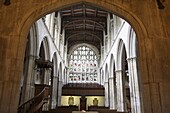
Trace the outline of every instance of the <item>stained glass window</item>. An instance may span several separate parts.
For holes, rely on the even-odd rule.
[[[69,83],[80,83],[91,82],[89,83],[97,82],[98,72],[98,64],[97,59],[98,61],[96,54],[93,50],[86,46],[83,46],[79,47],[71,53],[70,57],[69,66],[68,77]]]

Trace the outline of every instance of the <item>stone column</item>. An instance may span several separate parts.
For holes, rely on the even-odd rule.
[[[69,65],[68,58],[67,59],[68,54],[67,56],[68,50],[68,42],[66,42],[66,45],[64,47],[65,52],[64,53],[64,62],[65,60],[64,64],[66,65]]]
[[[58,86],[58,106],[61,106],[61,102],[62,90],[62,81],[59,81]]]
[[[35,79],[36,71],[34,68],[35,68],[35,60],[37,57],[38,56],[30,55],[28,56],[26,56],[26,61],[24,73],[23,79],[24,79],[23,83],[22,94],[21,99],[21,103],[19,104],[21,104],[25,102],[34,97],[34,87],[35,81],[34,83]]]
[[[53,33],[54,31],[54,21],[55,13],[52,13],[51,16],[50,20],[51,18],[50,24],[49,31],[52,37],[54,37]]]
[[[17,35],[18,34],[13,32],[12,33],[13,29],[12,27],[10,32],[6,35],[0,31],[2,33],[0,37],[0,57],[1,55],[0,60],[0,113],[17,113],[18,104],[19,100],[20,89],[21,77],[23,69],[24,58],[25,52],[26,38],[25,36]],[[11,33],[14,35],[8,35],[11,34]],[[8,23],[10,22],[9,20]]]
[[[108,53],[110,49],[109,49],[111,46],[111,20],[110,13],[108,13],[107,20],[107,53]]]
[[[54,25],[54,19],[55,13],[50,13],[52,14],[48,14],[46,17],[46,22],[45,22],[47,26],[47,28],[48,28],[51,35],[53,38]]]
[[[104,44],[104,58],[108,57],[106,56],[108,52],[108,36],[105,36],[105,37],[104,41],[105,39]]]
[[[63,29],[63,32],[60,38],[61,38],[60,41],[60,54],[62,58],[63,60],[64,58],[64,45],[65,39],[64,41],[65,37],[65,31]]]
[[[140,90],[139,85],[139,80],[137,72],[136,58],[130,58],[127,60],[128,62],[129,77],[130,91],[131,105],[131,109],[132,113],[142,113],[142,106]]]
[[[58,31],[58,22],[56,17],[54,17],[54,24],[55,22],[54,27],[54,42],[56,46],[57,43]]]
[[[124,90],[123,86],[124,88],[123,83],[123,79],[122,70],[118,70],[116,71],[115,72],[116,76],[116,80],[117,92],[116,90],[117,94],[116,93],[117,97],[117,111],[122,112],[126,111],[125,110],[125,101],[124,94]]]
[[[44,84],[45,84],[49,85],[49,81],[51,76],[51,73],[52,69],[51,68],[47,68],[45,69],[44,80]]]
[[[57,76],[53,76],[53,83],[51,87],[52,91],[51,98],[51,109],[55,109],[57,105],[57,99],[58,101],[57,97],[58,93],[57,95],[58,85],[58,77]]]
[[[56,40],[56,45],[59,51],[60,42],[60,38],[61,30],[61,19],[60,12],[58,12],[57,21],[57,26],[58,28]]]
[[[104,84],[105,90],[105,107],[109,107],[109,97],[108,86],[108,82],[107,80]]]
[[[48,29],[49,29],[50,25],[50,18],[51,14],[47,14],[49,15],[46,15],[45,22]]]
[[[110,103],[109,101],[110,105],[110,109],[114,110],[112,109],[114,109],[115,111],[116,107],[115,99],[116,101],[115,97],[115,93],[114,86],[115,88],[114,83],[114,77],[110,77],[109,80],[109,92],[110,98],[109,99]]]
[[[104,59],[104,46],[101,46],[101,65],[103,63]]]
[[[110,30],[111,42],[110,40],[111,45],[111,47],[114,42],[115,41],[114,36],[114,19],[111,19],[111,32]]]

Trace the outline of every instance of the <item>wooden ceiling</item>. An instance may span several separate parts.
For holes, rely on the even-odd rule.
[[[95,46],[99,49],[99,51],[100,53],[101,45],[103,45],[103,33],[107,31],[107,18],[108,12],[96,7],[92,6],[83,3],[81,4],[80,4],[65,8],[61,10],[60,9],[61,17],[62,29],[65,29],[65,35],[66,39],[68,42],[68,48],[76,44],[85,43],[91,44]]]

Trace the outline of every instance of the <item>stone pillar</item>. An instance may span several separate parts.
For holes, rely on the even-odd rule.
[[[54,43],[57,44],[58,31],[58,22],[56,17],[54,17],[54,24],[55,22],[54,27]]]
[[[46,14],[45,22],[48,29],[49,29],[50,25],[50,15],[52,14],[48,14],[47,16]]]
[[[49,85],[49,81],[51,76],[51,73],[52,69],[51,68],[47,68],[45,69],[44,80],[44,84],[45,84]]]
[[[59,81],[58,86],[58,106],[61,106],[61,102],[62,90],[62,81]]]
[[[60,38],[61,38],[60,43],[60,54],[62,58],[63,60],[64,58],[64,45],[65,39],[64,41],[65,37],[65,30],[63,30],[63,32]]]
[[[54,35],[54,22],[55,12],[51,14],[51,19],[50,24],[49,31],[52,37],[54,37],[53,33]]]
[[[139,80],[137,72],[136,58],[130,58],[126,61],[128,61],[129,78],[130,90],[131,106],[131,109],[132,113],[142,113],[142,106],[141,97],[139,85]]]
[[[105,107],[109,107],[109,97],[108,86],[108,82],[107,80],[104,84],[105,90]]]
[[[60,42],[60,38],[61,30],[61,19],[60,12],[58,12],[57,20],[57,24],[58,28],[56,40],[56,45],[59,51]]]
[[[58,85],[58,77],[57,76],[53,76],[53,83],[51,87],[52,88],[51,101],[51,109],[55,109],[57,105],[57,99],[58,101],[57,97],[58,93],[57,95]]]
[[[65,62],[64,61],[65,65],[68,65],[67,52],[68,54],[67,50],[68,52],[68,42],[66,42],[66,45],[64,47],[64,52],[65,50],[64,55],[64,60]]]
[[[115,88],[114,83],[114,77],[110,77],[109,80],[109,92],[110,98],[109,99],[110,103],[109,101],[110,105],[110,109],[114,110],[112,109],[114,109],[115,111],[116,107],[115,99],[116,101],[115,97],[115,93],[114,86]]]
[[[111,46],[111,23],[110,19],[111,21],[110,13],[108,13],[107,20],[107,53],[108,53],[110,49],[109,49]]]
[[[125,101],[124,94],[124,90],[123,86],[124,88],[123,83],[123,79],[122,70],[118,70],[116,71],[115,72],[116,76],[116,80],[117,92],[116,90],[117,94],[116,93],[117,97],[117,111],[122,112],[126,111],[125,110]]]
[[[21,78],[23,67],[24,57],[25,53],[26,37],[23,37],[16,34],[10,35],[12,33],[11,30],[8,34],[8,35],[5,35],[1,32],[2,33],[0,37],[0,59],[0,113],[17,113],[17,111],[19,99]],[[10,22],[9,20],[8,23]]]
[[[111,19],[111,32],[110,30],[111,42],[110,40],[111,45],[111,47],[114,42],[115,41],[114,36],[114,19]]]
[[[35,60],[37,57],[38,56],[28,55],[30,56],[26,56],[26,62],[25,67],[26,67],[24,71],[24,73],[23,80],[24,78],[23,85],[21,98],[21,102],[20,104],[24,103],[25,102],[34,97],[34,87],[35,81],[34,83],[35,79],[36,71],[34,68],[35,68]]]
[[[101,65],[103,63],[104,59],[104,46],[101,46]]]
[[[104,44],[105,42],[104,49],[104,58],[108,57],[106,56],[108,52],[108,36],[105,36],[105,37],[104,41],[105,39]]]
[[[53,38],[54,25],[54,19],[55,13],[51,13],[52,14],[48,14],[46,17],[46,22],[47,28],[48,28],[51,35]]]

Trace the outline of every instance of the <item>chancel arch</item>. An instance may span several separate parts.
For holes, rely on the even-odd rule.
[[[78,2],[73,0],[74,1],[64,1],[58,2],[56,1],[48,3],[45,5],[38,4],[39,7],[35,8],[37,10],[31,9],[33,10],[28,10],[26,14],[20,21],[21,21],[19,25],[18,24],[19,29],[18,31],[19,36],[18,35],[19,39],[21,39],[22,38],[27,35],[28,31],[28,30],[32,24],[37,19],[43,16],[48,13],[53,11],[57,9],[61,9],[61,8],[66,6],[70,6],[75,3],[79,3]],[[132,23],[131,21],[134,21],[133,26],[136,29],[137,33],[140,36],[137,38],[142,39],[139,37],[143,37],[146,36],[145,28],[144,27],[141,21],[137,17],[136,15],[131,12],[132,13],[130,13],[125,10],[129,10],[116,3],[113,3],[109,1],[107,2],[101,1],[99,1],[103,3],[101,4],[93,1],[87,0],[86,1],[90,4],[95,5],[109,10],[119,15]],[[40,52],[41,51],[39,54],[41,59],[42,58],[44,60],[49,60],[50,51],[48,54],[48,52],[46,52],[50,50],[46,49],[48,48],[46,41],[45,41],[42,47],[42,44],[40,48]],[[62,76],[63,74],[62,70],[61,72],[60,70],[62,66],[59,66],[59,70],[58,74]],[[49,78],[44,77],[45,79],[43,83],[49,84],[48,79]],[[107,69],[105,74],[109,74],[110,73]],[[118,69],[116,69],[116,72],[121,71]],[[22,52],[18,52],[18,54],[22,54]],[[141,49],[139,45],[139,47],[139,52]],[[115,69],[117,67],[119,67],[116,64]],[[62,81],[62,79],[61,79],[58,81]],[[23,40],[19,40],[22,42]],[[106,75],[104,76],[108,76],[110,75]],[[19,37],[21,36],[23,36],[23,37]],[[108,68],[110,66],[106,67]],[[47,72],[48,74],[50,73],[48,72]],[[44,49],[43,47],[44,45]],[[45,52],[45,56],[44,54]],[[19,57],[18,59],[20,59]],[[116,61],[114,62],[116,63]],[[60,76],[59,77],[60,79]]]

